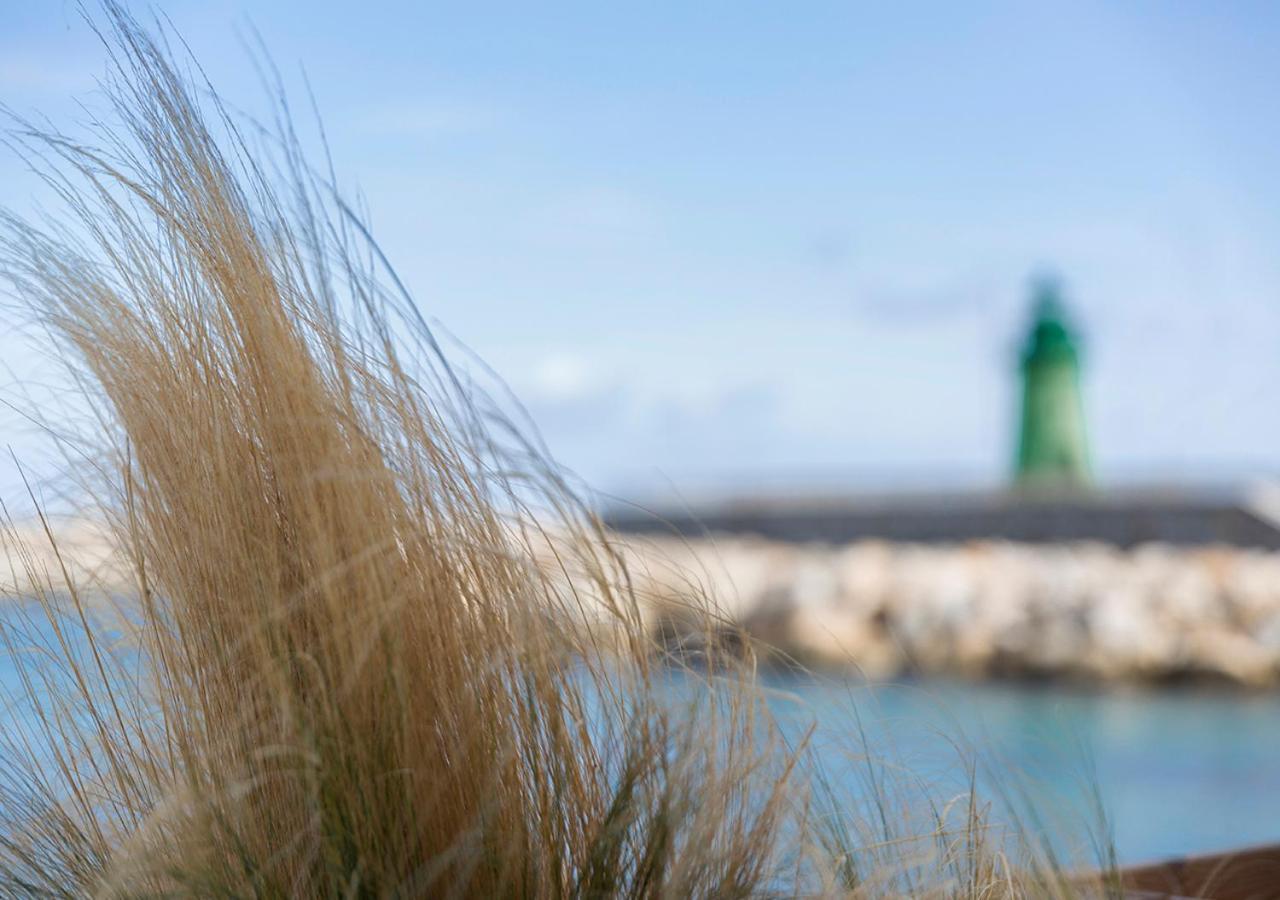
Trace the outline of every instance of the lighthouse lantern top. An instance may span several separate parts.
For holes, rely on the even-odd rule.
[[[1023,368],[1048,363],[1060,363],[1077,364],[1079,359],[1078,338],[1073,328],[1061,297],[1061,291],[1058,281],[1050,278],[1041,278],[1033,289],[1033,324],[1027,338],[1022,355]]]

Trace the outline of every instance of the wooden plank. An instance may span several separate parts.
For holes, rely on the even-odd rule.
[[[1180,897],[1201,898],[1212,900],[1280,900],[1280,845],[1270,845],[1218,854],[1180,858],[1159,863],[1122,869],[1120,874],[1124,888],[1135,898]]]

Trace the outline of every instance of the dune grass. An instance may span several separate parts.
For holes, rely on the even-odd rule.
[[[652,637],[622,556],[533,437],[453,369],[362,222],[336,192],[330,168],[309,168],[283,106],[276,128],[260,131],[231,114],[164,38],[109,1],[96,21],[114,73],[105,86],[114,112],[86,138],[19,123],[12,140],[60,196],[59,217],[35,224],[5,213],[0,223],[0,271],[28,319],[46,332],[98,426],[62,445],[128,573],[112,597],[60,555],[51,530],[52,566],[9,528],[3,547],[33,587],[0,631],[22,684],[11,701],[23,709],[0,749],[0,892],[7,896],[413,897],[739,897],[769,895],[1066,896],[1078,889],[1032,852],[1012,861],[988,832],[977,797],[925,810],[933,825],[921,835],[905,834],[894,793],[880,784],[871,813],[825,782],[804,740],[784,739],[753,682],[751,648],[723,640],[712,597],[687,611],[707,623],[695,664]]]

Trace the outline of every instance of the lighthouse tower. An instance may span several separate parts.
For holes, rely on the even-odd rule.
[[[1021,423],[1017,451],[1015,477],[1018,487],[1058,490],[1086,487],[1091,481],[1088,447],[1080,385],[1080,364],[1076,336],[1070,327],[1056,281],[1042,278],[1033,289],[1033,323],[1025,343],[1020,362],[1022,389]]]

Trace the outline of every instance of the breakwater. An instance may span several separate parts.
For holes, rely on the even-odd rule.
[[[847,668],[877,679],[909,674],[1072,678],[1101,681],[1161,681],[1195,678],[1261,688],[1280,682],[1280,553],[1226,546],[1180,547],[1153,542],[1125,549],[1098,542],[1035,544],[989,541],[934,545],[864,541],[842,544],[794,543],[725,535],[690,540],[629,536],[624,544],[654,630],[665,641],[697,640],[697,633],[682,634],[682,602],[700,590],[715,597],[727,631],[747,634],[777,660],[793,659],[808,666]]]
[[[1092,540],[1041,544],[991,540],[933,544],[871,540],[836,543],[778,541],[752,536],[722,534],[690,539],[619,534],[617,542],[633,578],[651,632],[663,642],[689,643],[705,639],[705,620],[683,613],[692,598],[711,597],[725,636],[747,636],[776,661],[860,673],[875,680],[915,674],[970,677],[1045,677],[1100,681],[1159,682],[1189,678],[1261,688],[1280,684],[1280,552],[1223,545],[1187,546],[1150,542],[1126,548]],[[39,528],[20,528],[3,533],[6,554],[0,556],[0,597],[26,597],[41,589],[59,591],[66,573],[80,588],[107,595],[130,591],[132,579],[100,527],[80,519],[58,524],[58,555]],[[590,595],[587,578],[574,589]]]

